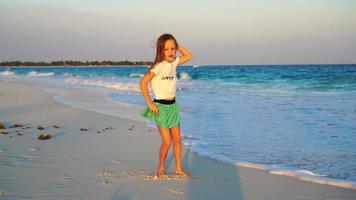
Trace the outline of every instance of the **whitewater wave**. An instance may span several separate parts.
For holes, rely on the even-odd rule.
[[[352,189],[356,190],[356,182],[352,181],[345,180],[339,179],[329,178],[324,175],[317,174],[313,172],[306,170],[296,169],[280,166],[275,167],[277,166],[272,165],[268,171],[269,173],[277,175],[282,175],[286,176],[295,177],[302,180],[310,182],[328,185],[339,187]]]
[[[62,76],[67,77],[72,77],[73,75],[69,73],[66,72],[62,74]]]
[[[0,76],[6,77],[7,76],[11,76],[15,75],[15,73],[10,71],[4,71],[0,73]]]
[[[102,87],[119,91],[130,92],[140,92],[140,89],[138,84],[136,83],[125,83],[113,82],[98,80],[83,79],[72,77],[74,78],[69,78],[65,79],[65,82],[74,84],[78,84],[94,86]]]
[[[135,78],[136,77],[142,78],[144,75],[145,74],[137,73],[132,73],[128,76]]]
[[[33,71],[30,72],[26,75],[29,77],[44,77],[53,76],[54,74],[54,72],[44,73]]]
[[[190,80],[192,79],[190,75],[188,73],[184,72],[183,72],[179,74],[178,78],[181,80]],[[142,73],[131,73],[129,76],[129,77],[134,78],[141,78],[145,75]]]
[[[188,73],[184,72],[183,72],[179,74],[179,79],[182,80],[190,80],[191,78],[191,77]]]
[[[195,137],[195,136],[189,134],[185,135],[186,134],[183,135],[182,133],[181,137],[184,141],[185,139],[192,140],[200,140],[200,138],[199,137]]]
[[[356,190],[356,182],[354,181],[346,180],[342,179],[330,178],[325,175],[321,175],[308,170],[300,169],[293,168],[280,165],[267,165],[248,162],[242,161],[234,161],[231,159],[224,156],[217,156],[209,152],[198,147],[198,148],[192,148],[192,150],[201,156],[205,156],[212,159],[225,163],[230,164],[237,166],[242,167],[265,171],[271,174],[278,175],[293,177],[297,178],[301,180],[315,183],[333,186],[338,187],[351,189]],[[189,146],[195,145],[197,143],[192,143],[188,142],[189,143],[183,145]]]

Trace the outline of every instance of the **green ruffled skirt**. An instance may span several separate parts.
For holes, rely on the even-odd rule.
[[[157,125],[164,128],[170,128],[178,126],[180,123],[180,110],[178,105],[176,102],[172,104],[166,105],[168,104],[162,104],[157,102],[153,102],[158,108],[159,112],[157,115],[151,112],[149,108],[148,107],[143,111],[139,114],[142,116],[151,120],[154,120],[156,124]]]

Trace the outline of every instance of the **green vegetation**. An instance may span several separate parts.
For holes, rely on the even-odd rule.
[[[39,61],[41,62],[24,61],[26,62],[20,61],[8,61],[2,62],[1,61],[0,66],[10,67],[17,66],[21,67],[24,66],[69,66],[67,67],[74,66],[106,66],[131,65],[129,66],[136,65],[151,65],[152,63],[153,62],[145,61],[127,61],[129,60],[121,61],[74,61],[70,60],[68,61],[57,61],[45,62]]]

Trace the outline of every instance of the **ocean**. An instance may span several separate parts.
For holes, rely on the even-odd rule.
[[[345,183],[356,185],[356,65],[341,65],[268,65],[244,66],[240,65],[232,66],[213,65],[207,66],[179,66],[177,70],[178,82],[177,101],[181,109],[181,126],[183,143],[198,154],[230,164],[250,167],[267,170],[273,174],[280,174],[301,177],[306,180],[318,182],[331,182],[336,185]],[[69,85],[84,85],[88,87],[106,88],[111,91],[107,95],[108,99],[129,104],[146,106],[138,85],[140,79],[147,70],[147,66],[128,66],[124,67],[62,67],[0,68],[0,76],[9,78],[14,77],[25,77],[29,79],[55,79]]]

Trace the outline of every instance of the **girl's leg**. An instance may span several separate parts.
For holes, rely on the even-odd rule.
[[[174,151],[174,155],[176,163],[176,174],[185,176],[189,176],[189,173],[184,171],[182,167],[181,154],[182,147],[181,146],[181,145],[180,126],[175,126],[177,127],[173,127],[169,130],[171,130],[171,134],[173,142]]]
[[[157,125],[162,141],[162,143],[160,149],[159,158],[159,162],[157,172],[157,176],[164,175],[165,171],[165,162],[169,148],[170,148],[171,142],[170,130],[169,128],[165,128],[158,126]]]

